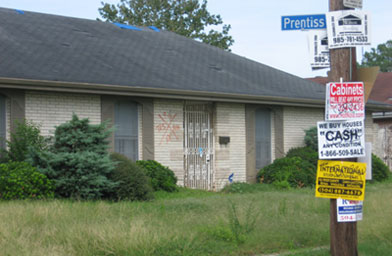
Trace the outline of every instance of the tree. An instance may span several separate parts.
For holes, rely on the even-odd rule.
[[[82,199],[99,199],[112,192],[114,188],[119,184],[109,179],[114,167],[107,151],[110,132],[106,127],[106,123],[95,125],[90,124],[88,119],[80,119],[74,114],[71,120],[56,127],[54,138],[54,142],[49,151],[43,152],[38,152],[29,159],[29,162],[54,182],[54,187],[56,196],[60,197]]]
[[[390,40],[383,44],[378,44],[377,49],[373,48],[372,48],[370,52],[366,52],[364,55],[361,66],[366,67],[376,66],[380,66],[380,71],[383,72],[392,72],[392,40]]]
[[[22,162],[29,158],[29,155],[34,152],[38,152],[45,151],[48,146],[48,140],[43,137],[40,133],[40,127],[32,122],[27,120],[26,120],[16,122],[16,127],[15,131],[11,132],[11,140],[7,141],[8,151],[5,152],[3,161],[15,161]]]
[[[144,26],[152,26],[174,32],[180,35],[199,40],[205,43],[230,51],[229,47],[233,44],[234,40],[228,33],[232,26],[224,24],[220,15],[210,14],[207,9],[207,0],[203,0],[201,5],[198,0],[122,0],[117,6],[102,2],[103,7],[99,8],[99,12],[103,19],[107,21],[123,23],[124,24]],[[206,32],[206,28],[210,26],[217,26],[222,25],[222,32],[212,29]]]

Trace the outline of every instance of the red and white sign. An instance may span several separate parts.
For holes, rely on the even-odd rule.
[[[326,120],[341,120],[360,119],[364,119],[365,115],[365,106],[364,97],[365,91],[363,82],[341,82],[337,83],[328,83],[326,89]]]

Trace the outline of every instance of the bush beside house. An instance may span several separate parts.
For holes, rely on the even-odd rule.
[[[0,199],[8,200],[13,199],[36,199],[51,198],[54,196],[52,182],[48,178],[26,162],[11,162],[0,164]]]
[[[314,186],[317,173],[318,149],[317,127],[313,127],[305,131],[305,136],[304,141],[306,146],[304,147],[293,148],[288,151],[285,157],[276,160],[271,164],[261,169],[258,173],[257,177],[259,182],[262,183],[273,184],[279,187],[287,188],[290,187],[310,187]],[[389,178],[390,172],[387,165],[379,158],[376,155],[372,154],[372,175],[373,173],[372,181],[383,181]]]
[[[107,139],[110,133],[106,128],[106,124],[94,125],[89,124],[89,119],[80,119],[74,114],[72,119],[68,122],[56,127],[53,144],[48,151],[36,155],[32,159],[32,163],[38,167],[41,172],[54,182],[55,192],[57,197],[80,199],[99,199],[115,187],[116,183],[107,178],[114,168],[107,151],[108,145]]]
[[[140,166],[133,162],[123,155],[116,153],[112,153],[110,157],[115,166],[115,168],[109,176],[111,180],[117,183],[115,189],[107,196],[110,198],[116,200],[128,200],[135,201],[133,200],[143,201],[153,199],[153,191],[149,179],[145,174],[145,172]]]
[[[114,153],[109,156],[108,149],[108,137],[111,131],[107,129],[105,123],[98,125],[91,125],[88,119],[80,119],[74,114],[71,120],[57,127],[53,138],[47,139],[40,135],[39,126],[27,121],[18,123],[15,132],[11,134],[11,141],[7,142],[8,150],[3,152],[0,168],[0,198],[5,199],[46,198],[55,196],[63,198],[84,199],[138,200],[149,200],[153,198],[152,190],[164,190],[170,192],[177,191],[176,178],[173,172],[168,168],[155,161],[140,161],[136,164],[120,154]]]
[[[177,191],[178,189],[177,184],[176,186],[177,179],[173,171],[169,169],[169,168],[162,165],[158,162],[153,160],[140,160],[135,163],[144,169],[146,174],[151,180],[151,184],[155,192],[156,191],[163,190],[163,191],[172,192]]]

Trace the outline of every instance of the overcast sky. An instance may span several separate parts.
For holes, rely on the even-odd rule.
[[[233,28],[229,31],[235,41],[231,48],[234,53],[298,76],[303,77],[309,77],[326,75],[327,69],[319,71],[312,71],[310,67],[307,40],[307,32],[301,31],[281,31],[281,16],[292,15],[317,14],[325,14],[328,10],[328,0],[208,0],[208,9],[211,14],[220,14],[225,24],[230,24]],[[10,8],[90,19],[99,18],[98,8],[102,6],[100,0],[0,0],[0,7]],[[363,10],[371,12],[372,43],[371,47],[357,47],[357,56],[360,61],[363,52],[369,51],[373,47],[392,39],[392,0],[363,0]],[[103,2],[117,4],[121,0],[103,0]]]

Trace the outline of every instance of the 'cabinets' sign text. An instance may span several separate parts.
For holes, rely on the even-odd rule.
[[[363,82],[347,82],[343,83],[328,83],[326,89],[326,120],[344,120],[351,119],[364,118],[365,114],[365,108],[364,95],[365,91]]]

